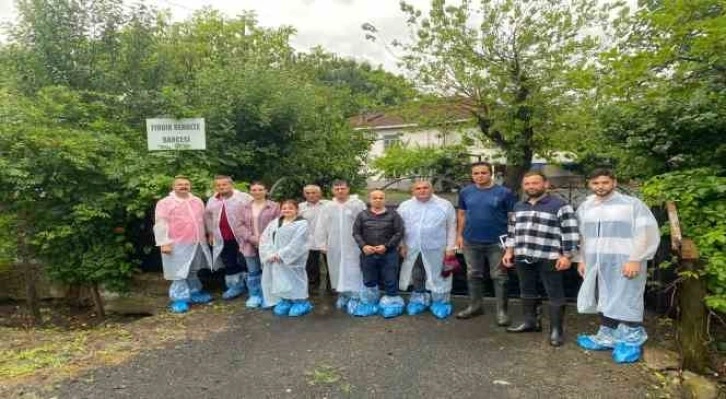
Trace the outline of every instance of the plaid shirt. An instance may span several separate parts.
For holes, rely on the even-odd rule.
[[[556,259],[562,255],[573,257],[577,251],[579,242],[578,224],[573,208],[562,199],[547,194],[533,205],[527,201],[520,201],[515,205],[509,218],[507,239],[505,244],[507,248],[514,248],[514,255],[530,258],[534,260],[551,259]]]

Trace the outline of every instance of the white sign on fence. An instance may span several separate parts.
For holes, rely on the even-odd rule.
[[[148,146],[148,151],[173,150],[206,150],[205,122],[204,118],[179,119],[157,118],[152,119],[146,119]]]

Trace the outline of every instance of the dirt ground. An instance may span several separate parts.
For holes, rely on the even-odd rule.
[[[604,398],[665,397],[657,377],[641,364],[622,366],[614,365],[606,353],[591,353],[580,350],[573,341],[577,332],[595,329],[596,319],[576,315],[570,310],[567,320],[568,342],[561,348],[549,347],[544,333],[511,335],[496,327],[491,314],[469,321],[435,319],[429,314],[387,320],[380,318],[355,319],[335,310],[330,297],[316,298],[315,313],[300,319],[277,318],[268,311],[247,310],[241,300],[196,307],[187,315],[173,315],[163,311],[152,317],[111,317],[99,325],[73,312],[59,315],[48,309],[43,313],[50,319],[64,318],[71,321],[61,326],[35,329],[8,325],[7,308],[0,318],[0,398],[60,398],[133,397],[137,398],[174,397],[254,398],[259,397],[329,398],[344,397],[477,397],[508,398],[550,397],[600,397]],[[515,319],[519,313],[515,303],[512,313]],[[668,325],[651,329],[669,331]],[[165,298],[159,298],[159,308],[164,306]],[[457,307],[464,307],[464,301],[456,300]]]

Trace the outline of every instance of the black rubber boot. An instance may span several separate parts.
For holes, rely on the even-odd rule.
[[[563,321],[564,317],[564,305],[550,305],[550,344],[555,347],[563,345],[564,341]]]
[[[468,319],[484,314],[482,303],[483,289],[483,279],[480,278],[468,279],[468,286],[470,302],[469,306],[456,314],[456,319]]]
[[[542,330],[541,323],[537,314],[537,309],[538,299],[522,299],[522,304],[524,320],[521,324],[515,327],[507,328],[506,332],[514,333],[539,332]]]
[[[506,280],[493,280],[493,282],[496,300],[496,317],[498,326],[508,326],[511,324],[511,320],[508,314],[508,297],[506,287]]]

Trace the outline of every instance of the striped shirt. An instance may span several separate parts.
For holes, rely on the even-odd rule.
[[[563,255],[571,258],[576,254],[579,242],[578,223],[573,208],[562,199],[547,194],[534,204],[527,201],[520,201],[515,205],[509,218],[507,239],[505,244],[506,248],[514,248],[514,255],[530,258],[534,260],[550,259],[556,259]]]

